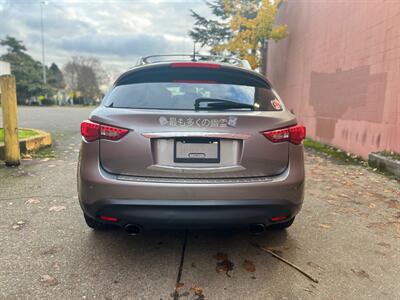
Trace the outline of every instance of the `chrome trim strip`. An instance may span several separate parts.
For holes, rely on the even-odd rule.
[[[187,132],[164,132],[146,133],[142,133],[142,137],[143,136],[147,138],[164,138],[185,137],[205,137],[216,138],[235,139],[239,139],[243,140],[247,139],[251,137],[251,134],[230,133],[218,132],[189,132],[185,131]]]
[[[167,183],[190,184],[211,184],[242,183],[261,183],[272,182],[277,180],[281,178],[281,176],[269,177],[260,177],[238,178],[230,178],[210,179],[206,179],[198,178],[200,179],[192,178],[166,178],[168,177],[161,178],[143,177],[135,176],[120,175],[116,176],[117,180],[129,182],[135,182],[158,183]]]
[[[151,170],[160,171],[170,172],[181,173],[195,173],[199,174],[206,173],[218,173],[225,172],[242,171],[246,169],[242,166],[237,166],[215,167],[188,167],[176,166],[156,165],[152,165],[147,168],[147,169]]]

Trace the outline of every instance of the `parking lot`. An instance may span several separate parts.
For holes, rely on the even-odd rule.
[[[2,215],[0,226],[1,243],[0,298],[9,299],[246,299],[398,299],[400,292],[398,281],[400,277],[400,182],[358,165],[354,165],[332,160],[311,150],[306,150],[306,189],[304,205],[293,226],[285,231],[269,231],[262,235],[254,236],[245,231],[230,230],[218,231],[209,230],[195,231],[146,231],[134,238],[121,231],[94,232],[85,225],[78,202],[76,188],[76,170],[80,139],[79,123],[89,115],[90,108],[70,108],[20,107],[20,127],[34,127],[52,132],[54,142],[55,158],[44,157],[24,160],[19,168],[7,168],[2,164],[0,168],[0,208]],[[270,249],[317,279],[317,284],[293,268],[258,248],[254,244]]]

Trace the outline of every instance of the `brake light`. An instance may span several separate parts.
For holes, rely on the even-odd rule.
[[[213,84],[217,82],[213,80],[175,80],[172,82],[183,83],[192,83],[209,84]]]
[[[301,142],[305,139],[306,134],[306,130],[305,126],[299,125],[297,125],[286,128],[263,132],[263,135],[267,138],[272,142],[275,143],[288,141],[292,143],[297,145],[302,143]]]
[[[97,123],[88,120],[81,122],[81,134],[85,139],[86,141],[91,142],[100,139],[114,140],[119,140],[129,132],[129,130],[125,129]]]
[[[221,68],[221,66],[220,64],[212,63],[192,62],[180,62],[176,63],[171,63],[170,67],[171,66],[173,68],[202,68],[217,69]]]

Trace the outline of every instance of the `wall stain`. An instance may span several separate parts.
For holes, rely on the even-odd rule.
[[[338,120],[360,120],[378,123],[382,122],[384,103],[387,81],[387,73],[370,74],[370,70],[369,66],[363,66],[352,69],[346,70],[337,69],[335,73],[312,72],[310,86],[310,105],[313,107],[316,114],[316,136],[322,140],[331,141],[335,135],[336,124]],[[353,133],[358,140],[358,132],[354,133],[350,128],[342,132],[342,137],[347,140]],[[367,139],[367,131],[362,134],[362,144],[365,144]]]

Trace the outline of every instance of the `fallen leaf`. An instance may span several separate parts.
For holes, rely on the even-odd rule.
[[[361,269],[362,270],[357,271],[353,269],[351,269],[351,270],[354,274],[360,278],[370,279],[370,278],[369,274],[365,271]]]
[[[326,224],[319,224],[320,227],[325,229],[329,229],[331,226],[332,225]]]
[[[184,283],[180,282],[179,282],[177,283],[176,284],[176,289],[178,289],[184,286]]]
[[[64,206],[53,206],[49,208],[49,212],[50,211],[58,212],[66,209],[66,207]]]
[[[249,272],[255,272],[256,270],[256,268],[253,262],[249,260],[245,259],[243,263],[243,267]]]
[[[40,278],[40,282],[46,286],[54,286],[58,285],[58,280],[55,278],[49,275],[42,275]]]
[[[233,262],[227,259],[226,259],[217,263],[216,268],[216,272],[221,273],[221,272],[225,272],[228,277],[230,277],[230,274],[229,276],[228,272],[233,270],[234,264]]]
[[[41,252],[40,254],[43,255],[53,255],[61,251],[62,249],[62,247],[56,246],[52,246],[52,247],[48,249]]]
[[[24,221],[18,221],[12,225],[12,229],[16,230],[20,230],[25,226],[26,222]]]
[[[391,248],[391,245],[389,243],[383,242],[379,242],[377,245],[387,248]]]
[[[388,201],[386,201],[386,202],[388,206],[388,208],[392,208],[396,209],[400,208],[400,202],[397,200],[392,199]]]
[[[370,229],[384,230],[385,228],[385,224],[382,222],[373,222],[369,223],[366,227]]]
[[[194,286],[191,287],[191,291],[196,295],[199,296],[203,294],[203,289],[200,287],[194,285]]]
[[[25,203],[28,204],[36,204],[40,203],[40,200],[33,198],[28,199]]]

